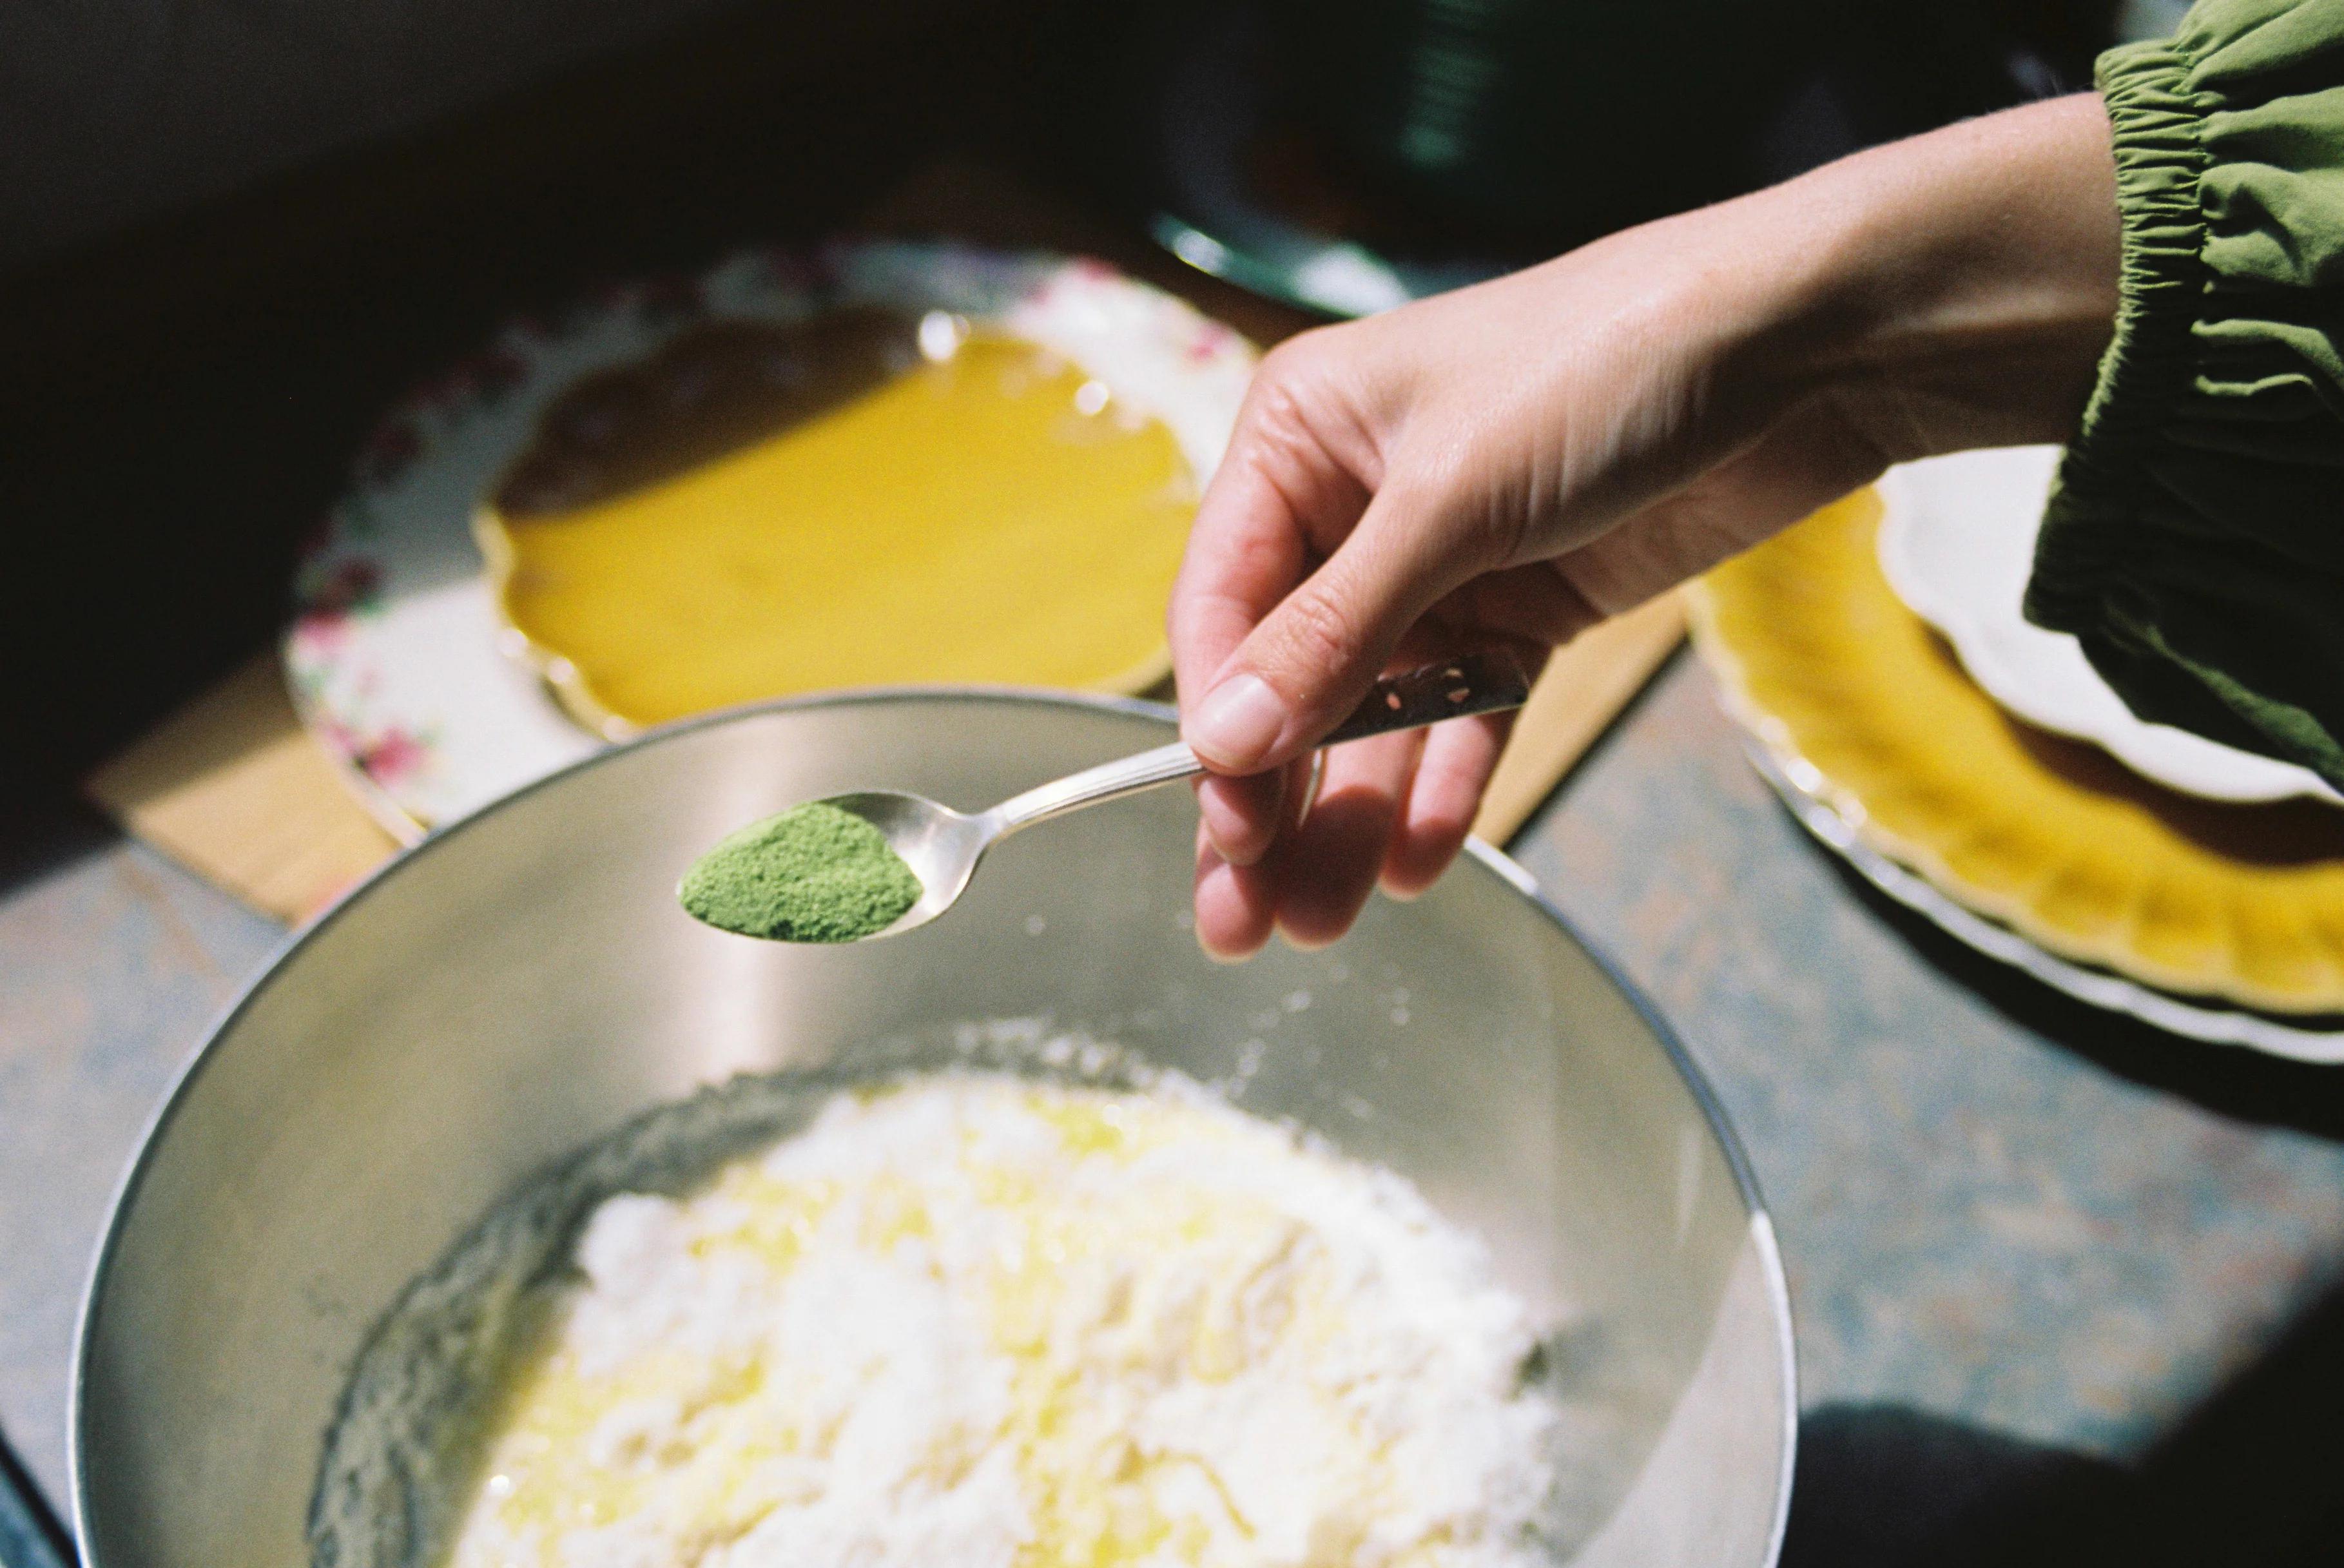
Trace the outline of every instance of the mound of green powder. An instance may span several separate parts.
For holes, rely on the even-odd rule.
[[[711,926],[742,935],[795,942],[834,943],[856,940],[885,929],[913,905],[924,891],[916,875],[893,850],[878,829],[859,816],[823,803],[798,806],[727,835],[688,869],[678,892],[686,911]]]

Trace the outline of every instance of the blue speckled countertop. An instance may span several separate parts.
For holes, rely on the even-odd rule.
[[[2344,1075],[2176,1041],[2086,1010],[1969,954],[1866,891],[1808,841],[1748,766],[1698,667],[1680,658],[1514,847],[1552,897],[1651,994],[1713,1080],[1752,1156],[1782,1235],[1797,1314],[1806,1421],[1788,1563],[2318,1560],[2342,1533],[2344,1296]],[[0,849],[0,1423],[52,1497],[63,1497],[67,1351],[80,1280],[112,1183],[158,1094],[219,1007],[262,965],[282,932],[146,851],[54,808]]]

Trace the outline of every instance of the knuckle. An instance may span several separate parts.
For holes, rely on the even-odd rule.
[[[1321,400],[1340,379],[1350,359],[1345,326],[1314,328],[1288,339],[1268,350],[1258,365],[1248,390],[1262,417],[1298,418]]]
[[[1283,654],[1294,674],[1312,679],[1348,667],[1358,656],[1362,642],[1355,618],[1321,588],[1307,587],[1291,596],[1282,607],[1278,626]]]
[[[1282,379],[1257,384],[1249,396],[1243,418],[1245,432],[1254,445],[1266,453],[1286,457],[1310,444],[1311,420],[1309,400],[1299,386]]]
[[[1317,327],[1298,333],[1274,346],[1263,358],[1257,377],[1276,385],[1310,378],[1325,362],[1339,328]]]
[[[1249,389],[1233,435],[1227,462],[1258,472],[1282,491],[1316,466],[1316,456],[1323,450],[1318,429],[1323,410],[1311,381],[1267,361]]]

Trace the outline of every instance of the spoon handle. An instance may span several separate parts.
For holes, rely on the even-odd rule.
[[[1378,680],[1358,708],[1321,743],[1330,744],[1428,725],[1450,718],[1520,707],[1527,699],[1531,683],[1518,662],[1507,652],[1472,653]],[[1203,772],[1203,765],[1185,744],[1177,742],[1071,774],[1017,795],[993,809],[1000,835],[1087,805],[1124,796]]]
[[[1088,805],[1134,794],[1204,771],[1200,762],[1184,743],[1175,743],[1095,766],[1043,784],[1002,803],[987,814],[996,820],[995,833],[1002,836],[1036,823]]]
[[[1379,680],[1352,713],[1320,743],[1327,745],[1424,726],[1452,718],[1521,707],[1529,697],[1531,682],[1517,658],[1503,651],[1469,653],[1452,660],[1426,665]]]

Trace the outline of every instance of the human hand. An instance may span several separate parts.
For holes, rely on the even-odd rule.
[[[1200,783],[1196,930],[1209,953],[1241,957],[1281,929],[1298,946],[1322,946],[1346,930],[1376,885],[1408,897],[1430,885],[1460,848],[1507,733],[1502,717],[1466,720],[1332,749],[1314,802],[1304,804],[1311,750],[1387,668],[1496,642],[1536,661],[1581,631],[1709,567],[1913,456],[2062,436],[2073,430],[2115,315],[2117,237],[2108,128],[2097,99],[2084,95],[1974,122],[1859,156],[1767,192],[1615,235],[1525,272],[1292,340],[1266,358],[1199,511],[1168,614],[1186,736],[1214,774]]]

